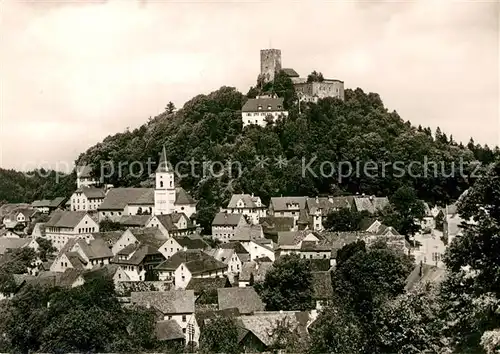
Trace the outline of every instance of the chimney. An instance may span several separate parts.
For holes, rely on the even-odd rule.
[[[329,203],[333,203],[333,196],[328,196],[328,199]]]
[[[319,198],[317,195],[315,199],[316,203],[319,203]]]

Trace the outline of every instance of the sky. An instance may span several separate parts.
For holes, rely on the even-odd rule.
[[[150,117],[161,113],[170,100],[178,107],[197,94],[211,92],[222,86],[234,86],[244,93],[254,84],[260,69],[260,48],[281,48],[283,67],[293,67],[302,77],[314,70],[321,71],[325,77],[344,80],[345,87],[379,93],[388,109],[397,111],[404,120],[434,129],[438,126],[457,140],[466,143],[472,135],[476,142],[500,146],[499,79],[499,2],[428,0],[391,2],[373,1],[260,1],[256,2],[224,1],[147,1],[123,0],[86,2],[74,1],[12,1],[0,1],[0,167],[27,170],[37,167],[64,169],[71,165],[79,154],[109,135],[142,125]]]

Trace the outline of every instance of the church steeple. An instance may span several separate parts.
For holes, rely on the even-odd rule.
[[[160,158],[157,170],[156,169],[156,173],[167,172],[172,172],[169,164],[167,158],[165,146],[164,145],[162,151],[160,154]]]

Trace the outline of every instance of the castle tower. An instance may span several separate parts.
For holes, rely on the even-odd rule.
[[[264,49],[260,51],[260,59],[261,67],[260,74],[263,79],[264,83],[266,83],[274,80],[275,73],[281,71],[281,50],[277,49]]]
[[[167,159],[165,147],[163,147],[158,167],[155,174],[155,190],[154,194],[155,210],[155,215],[169,214],[174,212],[174,206],[176,198],[175,181],[174,176],[175,174]]]

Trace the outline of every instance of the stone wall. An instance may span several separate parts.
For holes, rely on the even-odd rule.
[[[319,99],[322,99],[328,97],[335,97],[344,100],[344,83],[339,80],[325,80],[321,82],[317,82],[301,83],[299,82],[294,85],[297,92],[302,94],[302,100],[315,102]]]
[[[264,49],[260,51],[260,58],[261,68],[260,73],[265,83],[274,80],[275,73],[281,71],[281,50],[277,49]]]

